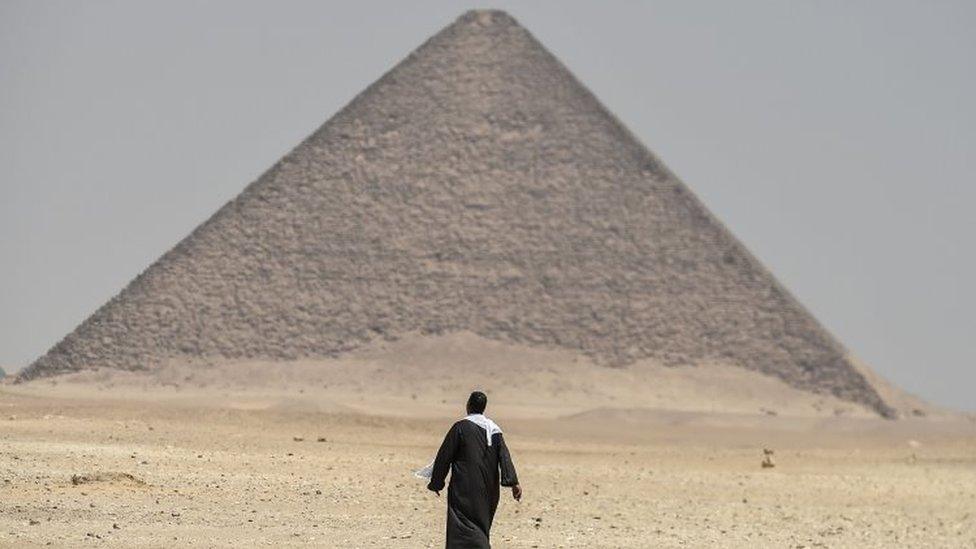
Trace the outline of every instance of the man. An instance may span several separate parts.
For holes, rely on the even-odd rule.
[[[440,495],[448,470],[452,471],[449,485],[446,549],[490,549],[489,533],[499,499],[499,485],[512,488],[512,494],[516,502],[520,500],[522,493],[513,463],[499,427],[483,414],[487,404],[487,398],[484,393],[476,391],[471,394],[467,403],[467,416],[454,424],[445,437],[434,461],[428,489]]]

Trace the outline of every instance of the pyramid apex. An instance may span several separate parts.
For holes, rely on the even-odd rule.
[[[472,9],[462,14],[457,21],[459,23],[474,23],[485,27],[495,25],[503,24],[518,25],[517,20],[504,10],[492,9]]]

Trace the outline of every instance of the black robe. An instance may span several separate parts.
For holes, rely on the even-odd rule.
[[[488,447],[485,429],[472,422],[464,419],[454,424],[447,434],[436,456],[428,489],[434,491],[443,490],[447,471],[452,471],[448,493],[448,505],[446,549],[490,549],[489,532],[499,500],[499,485],[509,487],[518,484],[515,468],[501,432],[492,436],[492,445]]]

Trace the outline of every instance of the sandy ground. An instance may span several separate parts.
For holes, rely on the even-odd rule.
[[[410,471],[428,462],[454,416],[456,404],[414,395],[376,397],[319,388],[231,389],[204,385],[193,389],[157,383],[120,383],[104,378],[99,382],[37,382],[19,386],[0,385],[0,546],[199,546],[442,547],[445,507]],[[976,424],[969,418],[890,421],[845,415],[803,416],[611,407],[555,406],[552,392],[540,396],[538,407],[492,402],[489,411],[506,431],[526,494],[521,504],[504,494],[492,535],[494,547],[976,547]],[[763,447],[775,449],[775,468],[760,468]]]

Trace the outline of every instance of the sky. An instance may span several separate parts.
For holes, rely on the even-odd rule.
[[[689,2],[498,2],[569,67],[852,352],[900,387],[938,404],[976,411],[976,349],[973,314],[976,309],[976,180],[976,1],[701,1]],[[158,257],[417,46],[469,8],[487,6],[465,2],[175,1],[100,1],[0,0],[0,366],[14,372],[45,352]]]

